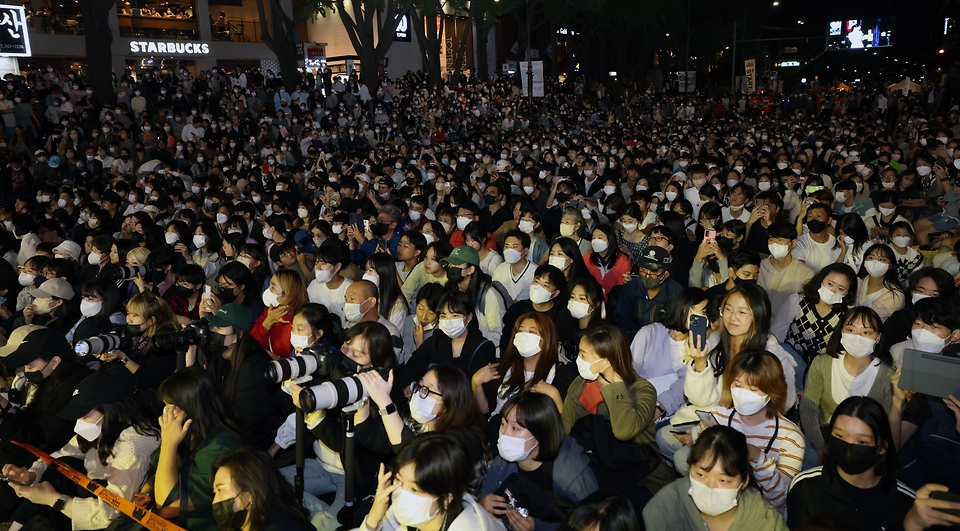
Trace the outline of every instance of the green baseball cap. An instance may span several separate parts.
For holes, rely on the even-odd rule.
[[[476,266],[480,266],[480,259],[477,251],[472,247],[464,245],[456,248],[452,252],[448,257],[441,259],[441,263],[444,263],[452,265],[470,264]]]
[[[249,329],[254,320],[251,312],[246,306],[236,303],[224,304],[215,314],[206,317],[205,320],[215,327],[232,327],[239,329],[245,330]]]

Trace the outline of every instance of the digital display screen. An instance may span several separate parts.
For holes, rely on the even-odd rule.
[[[893,37],[895,20],[892,16],[888,18],[857,19],[834,21],[829,22],[829,31],[828,46],[833,49],[857,49],[883,47],[889,47],[893,45]]]

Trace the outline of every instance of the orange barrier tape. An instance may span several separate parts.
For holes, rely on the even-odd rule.
[[[73,482],[96,496],[105,502],[151,531],[187,531],[182,528],[124,498],[112,491],[90,479],[86,476],[57,459],[29,444],[17,441],[9,441],[12,443],[23,448],[33,454],[48,465],[53,467],[61,474]]]

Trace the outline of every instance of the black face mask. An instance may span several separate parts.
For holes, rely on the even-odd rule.
[[[569,198],[569,194],[565,193],[557,193],[555,196],[556,200],[561,203],[566,202]]]
[[[29,382],[36,385],[42,383],[45,378],[41,371],[26,372],[25,370],[24,375],[25,379]]]
[[[455,266],[450,266],[445,268],[447,275],[448,283],[458,284],[464,280],[463,270],[459,267]]]
[[[828,453],[836,463],[843,471],[853,475],[865,472],[876,465],[879,458],[877,446],[868,446],[852,444],[841,440],[831,435],[826,437],[826,448]]]
[[[205,353],[213,356],[217,356],[221,355],[229,348],[224,344],[227,336],[225,335],[210,331],[207,336],[205,341],[202,346]]]
[[[214,520],[219,531],[233,531],[241,528],[247,518],[247,509],[234,512],[233,505],[235,497],[212,504],[212,509]]]
[[[217,288],[219,298],[220,298],[223,304],[233,303],[237,298],[237,294],[234,294],[235,288],[226,288],[221,286]]]
[[[730,238],[718,235],[715,239],[718,244],[722,249],[729,250],[733,249],[734,244],[734,240]]]
[[[371,231],[374,235],[378,236],[382,236],[386,234],[389,230],[388,224],[383,223],[378,223],[371,225]]]
[[[143,332],[141,329],[142,325],[136,324],[127,324],[126,328],[129,334],[135,337],[139,337],[142,336]]]
[[[758,280],[752,280],[742,279],[738,277],[734,277],[734,284],[737,286],[741,286],[749,284],[756,284]]]
[[[194,289],[181,286],[175,286],[175,294],[184,299],[188,299],[194,293]]]
[[[826,230],[827,226],[826,222],[818,220],[811,220],[806,222],[807,225],[811,233],[818,234]]]
[[[144,235],[140,233],[136,232],[133,232],[131,236],[131,241],[134,243],[138,244],[142,243],[144,239]]]

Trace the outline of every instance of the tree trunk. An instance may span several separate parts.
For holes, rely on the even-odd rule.
[[[276,54],[280,67],[280,75],[283,83],[290,92],[303,81],[299,70],[295,51],[294,32],[295,22],[290,14],[285,13],[278,0],[257,0],[257,6],[260,17],[264,22],[263,27],[271,31],[263,31],[262,36],[264,42],[271,51]],[[270,12],[270,18],[267,20],[264,2],[269,2]]]
[[[485,80],[489,79],[487,43],[492,26],[487,28],[478,29],[477,48],[478,65],[476,65],[479,80]]]
[[[440,54],[442,42],[443,24],[440,24],[439,30],[436,29],[436,14],[417,14],[410,16],[421,50],[421,57],[424,68],[424,72],[428,77],[430,84],[439,84],[441,76],[441,58]]]
[[[472,28],[474,24],[474,9],[477,2],[474,1],[470,3],[465,30],[460,41],[460,45],[455,57],[452,81],[455,85],[460,77],[464,61],[468,42],[471,36]]]
[[[378,3],[372,0],[352,0],[352,15],[347,11],[344,0],[336,0],[336,7],[353,47],[361,61],[361,80],[373,92],[379,85],[379,78],[382,72],[382,61],[393,42],[399,21],[397,14],[409,11],[414,0],[385,0],[383,8],[385,14],[383,23],[380,23],[378,15]],[[378,28],[380,39],[378,44],[374,45],[374,27]],[[403,6],[397,6],[396,1],[403,1]]]
[[[87,53],[88,83],[93,86],[96,96],[105,104],[112,104],[114,100],[114,88],[112,82],[112,37],[113,33],[109,25],[109,17],[111,9],[115,8],[116,4],[115,0],[85,0],[79,3],[84,24],[84,37]],[[124,72],[117,72],[117,78],[121,77]]]

